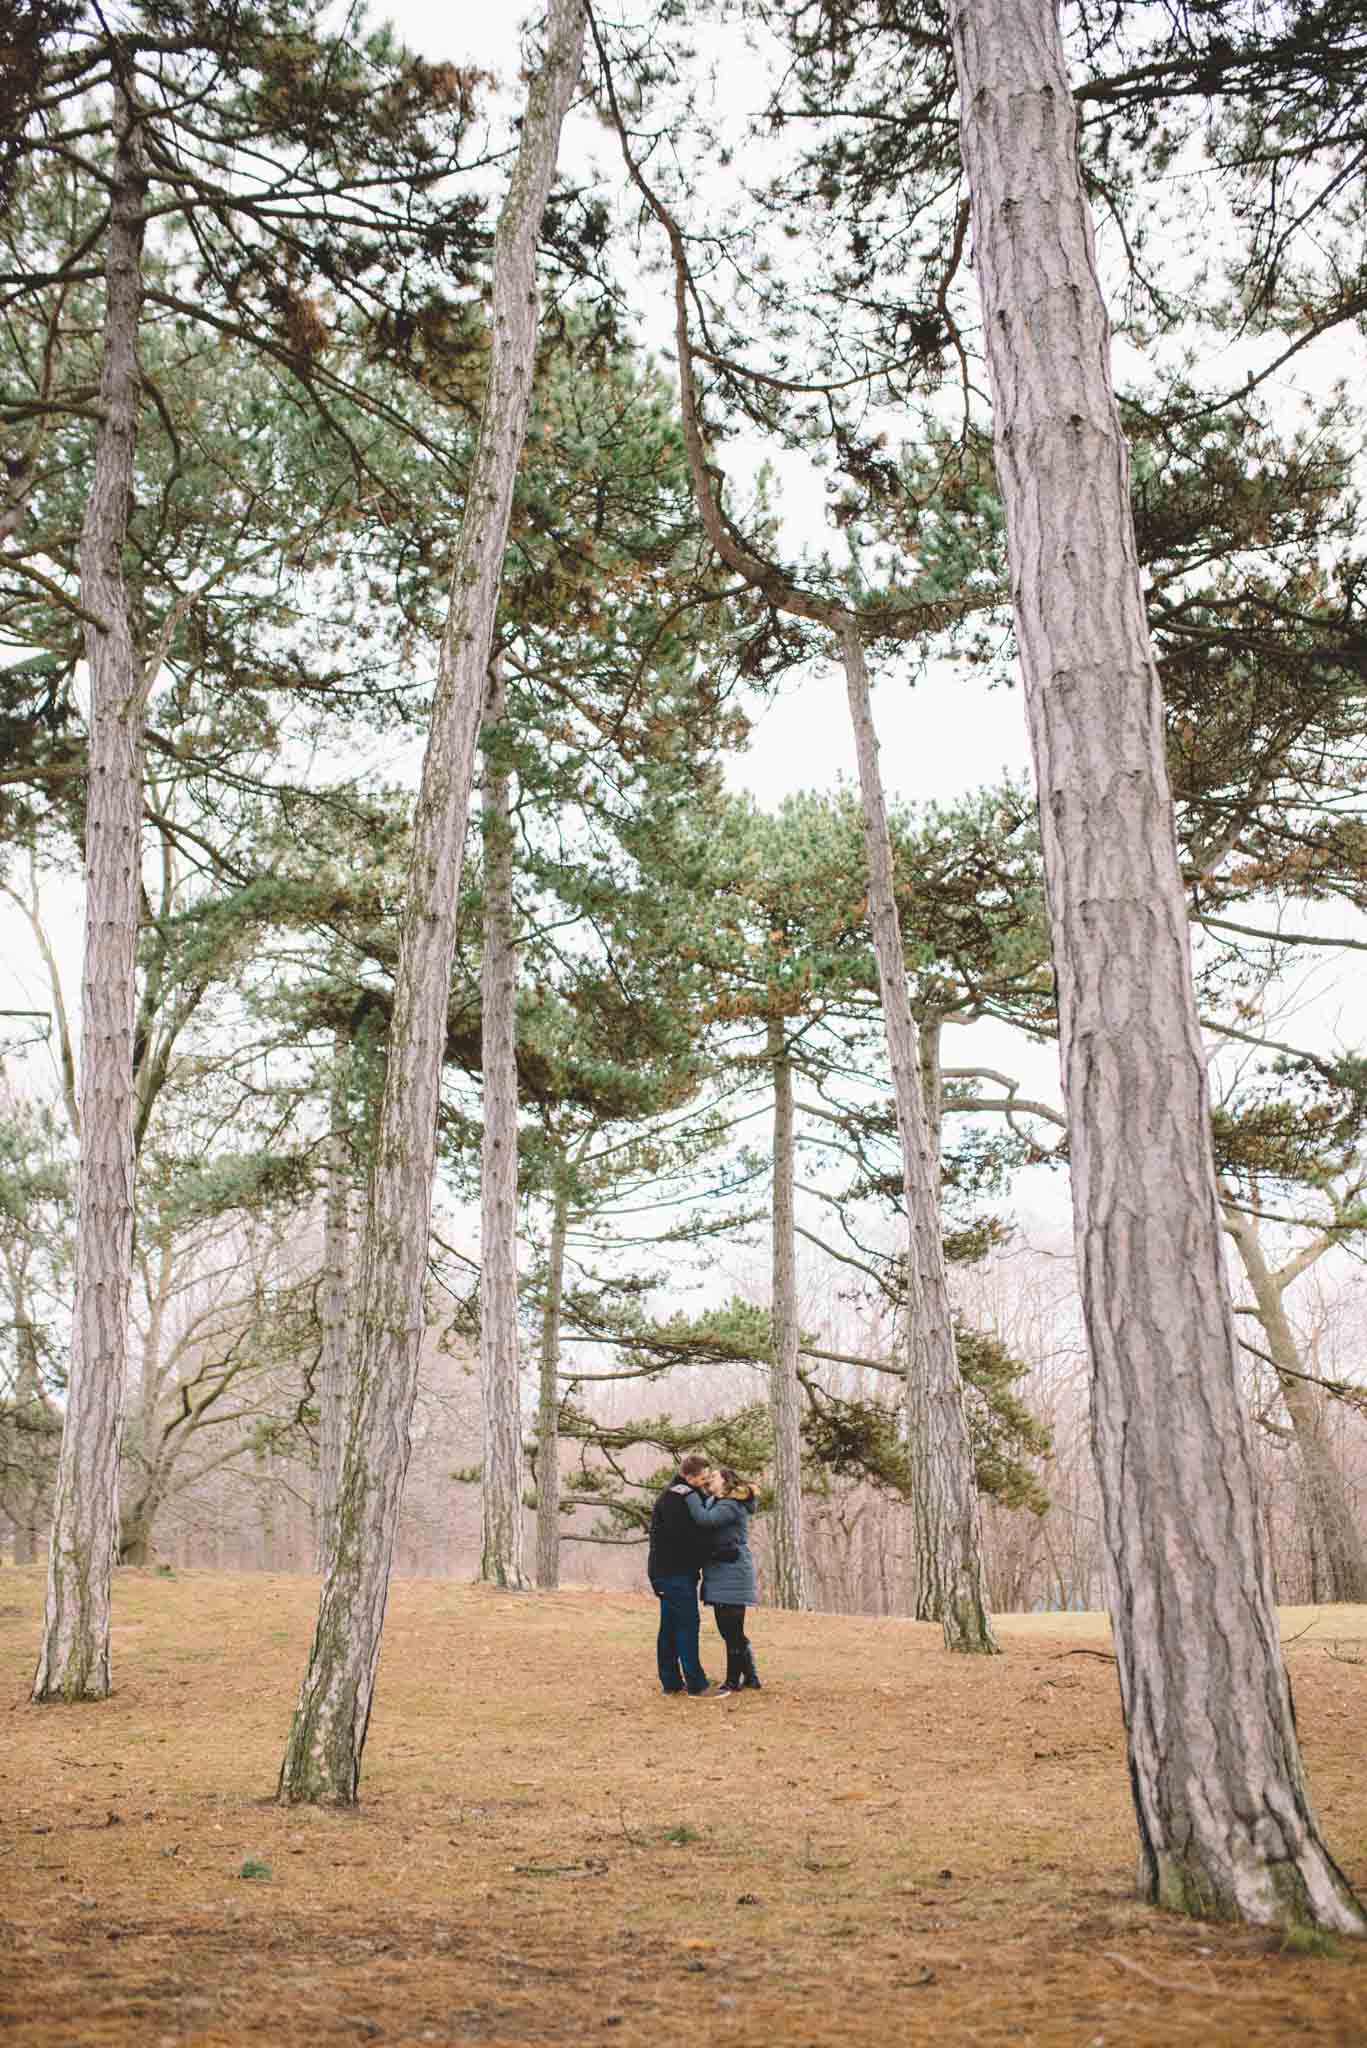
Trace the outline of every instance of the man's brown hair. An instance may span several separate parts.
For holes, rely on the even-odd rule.
[[[698,1453],[688,1453],[680,1460],[679,1469],[683,1476],[694,1476],[710,1469],[710,1462],[706,1456]]]

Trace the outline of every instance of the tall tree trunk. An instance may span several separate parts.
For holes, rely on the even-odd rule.
[[[87,615],[86,654],[91,684],[85,837],[86,903],[79,1118],[80,1130],[72,1361],[54,1502],[42,1644],[33,1685],[35,1701],[103,1698],[111,1691],[110,1614],[112,1568],[118,1529],[118,1453],[125,1380],[132,1239],[134,1150],[133,1042],[143,766],[144,687],[123,563],[131,502],[140,387],[137,342],[143,296],[144,152],[132,100],[116,86],[99,428],[80,546],[81,595]]]
[[[483,1120],[481,1163],[480,1375],[482,1426],[482,1501],[481,1580],[506,1588],[523,1587],[522,1442],[516,1243],[518,1088],[516,1053],[516,950],[509,775],[498,760],[501,737],[486,747],[482,825],[485,878],[481,990],[482,1024]],[[506,716],[506,691],[498,658],[491,668],[487,709],[488,726],[497,727]]]
[[[799,1610],[807,1605],[801,1476],[799,1349],[794,1189],[795,1175],[795,1132],[793,1082],[784,1022],[779,1016],[768,1021],[767,1050],[774,1092],[772,1231],[772,1350],[770,1396],[774,1441],[775,1501],[773,1521],[774,1605]]]
[[[1128,457],[1109,374],[1109,336],[1076,154],[1076,119],[1053,0],[951,0],[952,28],[1017,629],[1037,776],[1071,1146],[1075,1236],[1092,1367],[1093,1438],[1111,1568],[1112,1614],[1146,1894],[1166,1907],[1264,1924],[1307,1923],[1358,1933],[1367,1922],[1322,1842],[1307,1798],[1273,1601],[1222,1250],[1203,1053],[1190,971],[1188,927],[1166,770],[1162,702],[1145,619],[1128,492]]]
[[[942,1621],[947,1649],[963,1652],[996,1654],[984,1580],[980,1508],[948,1287],[941,1226],[938,1150],[928,1116],[894,888],[893,860],[863,646],[857,625],[851,620],[842,628],[841,643],[858,761],[869,877],[869,904],[899,1131],[907,1225],[906,1294],[908,1445],[914,1468],[912,1534],[918,1549],[918,1617]]]
[[[1293,1431],[1303,1477],[1302,1495],[1323,1590],[1314,1594],[1332,1602],[1367,1603],[1367,1546],[1354,1514],[1350,1493],[1326,1429],[1326,1398],[1306,1373],[1284,1305],[1284,1291],[1263,1253],[1254,1218],[1227,1206],[1223,1213],[1252,1290],[1259,1322],[1266,1336]]]
[[[321,1338],[319,1366],[319,1458],[316,1497],[315,1538],[315,1570],[324,1577],[328,1570],[335,1533],[347,1418],[351,1337],[349,1310],[350,1254],[350,1164],[347,1131],[351,1046],[348,1028],[335,1031],[329,1099],[329,1124],[324,1166],[323,1258],[318,1305]]]
[[[369,1190],[358,1294],[358,1342],[332,1567],[323,1586],[314,1643],[282,1764],[278,1792],[282,1801],[351,1803],[356,1795],[373,1693],[402,1488],[408,1460],[423,1326],[423,1283],[429,1244],[436,1125],[464,838],[512,497],[530,403],[538,318],[536,247],[564,115],[581,71],[584,0],[548,0],[546,52],[530,83],[517,156],[495,237],[491,352],[483,413],[453,572],[452,594],[418,804],[384,1088]]]
[[[555,1590],[559,1584],[560,1529],[559,1418],[559,1382],[560,1338],[565,1254],[569,1214],[569,1181],[562,1167],[556,1186],[549,1243],[546,1294],[541,1333],[537,1452],[537,1586],[544,1590]]]

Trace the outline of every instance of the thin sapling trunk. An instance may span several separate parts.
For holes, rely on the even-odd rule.
[[[807,1605],[802,1494],[799,1359],[800,1333],[797,1291],[795,1215],[795,1116],[792,1069],[782,1017],[772,1017],[767,1028],[767,1050],[774,1095],[772,1225],[772,1351],[770,1375],[770,1399],[774,1439],[774,1511],[772,1521],[775,1606],[799,1610]]]
[[[515,942],[510,777],[497,756],[502,740],[496,730],[506,714],[506,691],[500,662],[495,658],[490,675],[487,718],[493,741],[486,745],[483,803],[484,905],[481,993],[483,1097],[481,1180],[480,1376],[482,1427],[482,1525],[480,1579],[506,1589],[523,1587],[522,1442],[516,1241],[518,1098],[516,1043],[517,950]]]
[[[548,1251],[546,1293],[541,1330],[537,1449],[537,1587],[551,1591],[559,1586],[560,1531],[559,1404],[560,1341],[566,1244],[569,1218],[569,1183],[563,1169],[556,1184]]]
[[[869,875],[869,908],[894,1090],[907,1220],[905,1299],[908,1389],[908,1446],[913,1466],[912,1534],[917,1546],[918,1615],[941,1621],[949,1650],[993,1654],[998,1650],[988,1610],[982,1555],[981,1515],[948,1287],[941,1225],[938,1154],[928,1116],[893,882],[893,861],[862,638],[851,620],[842,628],[841,643],[856,744]]]

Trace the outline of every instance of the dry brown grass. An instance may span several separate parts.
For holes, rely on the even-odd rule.
[[[315,1611],[316,1585],[306,1579],[122,1572],[117,1583],[116,1698],[100,1707],[35,1709],[26,1703],[42,1596],[38,1572],[0,1573],[0,1678],[6,1926],[0,1951],[0,2025],[13,2048],[322,2043],[648,2041],[721,2036],[758,2048],[901,2042],[1136,2048],[1367,2043],[1367,1955],[1290,1955],[1268,1938],[1176,1920],[1137,1905],[1132,1892],[1133,1834],[1112,1665],[1102,1617],[1007,1618],[1005,1657],[981,1663],[949,1658],[930,1626],[763,1611],[754,1633],[767,1690],[732,1702],[665,1700],[653,1690],[653,1603],[620,1595],[508,1596],[445,1581],[395,1584],[359,1812],[280,1811],[269,1800]],[[1367,1796],[1361,1773],[1367,1674],[1349,1646],[1367,1640],[1367,1609],[1288,1617],[1289,1653],[1314,1794],[1332,1846],[1354,1879],[1367,1878]]]

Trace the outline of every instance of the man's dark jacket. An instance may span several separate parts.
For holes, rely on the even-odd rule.
[[[652,1585],[661,1578],[696,1574],[712,1548],[708,1536],[697,1528],[688,1510],[688,1497],[694,1490],[679,1473],[657,1496],[652,1511],[647,1575]]]

